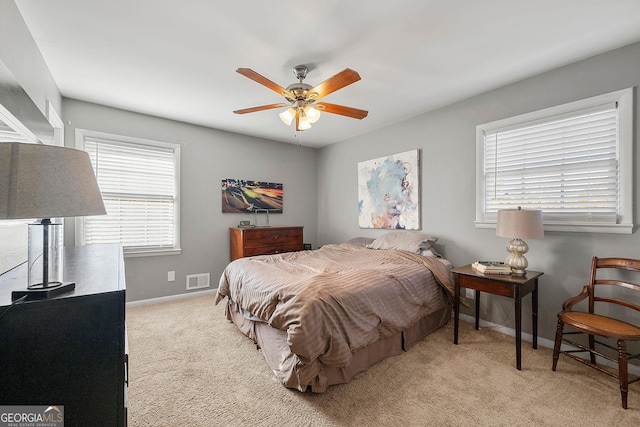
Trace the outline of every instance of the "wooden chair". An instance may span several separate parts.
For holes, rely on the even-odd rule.
[[[640,327],[614,318],[593,313],[597,302],[617,305],[640,312],[640,305],[621,299],[615,295],[614,287],[637,291],[636,301],[640,301],[640,284],[630,282],[625,280],[631,273],[617,274],[607,274],[607,277],[615,276],[615,278],[602,278],[603,269],[624,270],[635,272],[640,272],[640,260],[617,258],[601,258],[593,257],[589,284],[585,286],[580,294],[566,300],[563,304],[563,310],[558,315],[558,321],[553,354],[553,363],[552,370],[556,371],[557,364],[560,352],[582,363],[619,380],[623,408],[627,409],[628,384],[638,381],[640,377],[629,381],[627,361],[639,357],[640,353],[633,355],[627,353],[626,341],[640,341]],[[617,374],[598,365],[596,359],[596,355],[617,364],[618,368]],[[568,339],[566,336],[573,334],[588,334],[588,347]],[[596,349],[596,343],[612,350],[617,350],[617,359]],[[588,298],[588,312],[573,310],[575,304]],[[617,348],[604,342],[596,340],[595,336],[604,337],[617,340]],[[572,353],[588,352],[590,356],[590,361]],[[562,341],[570,344],[575,349],[561,350]],[[577,331],[571,332],[563,332],[564,325],[568,325]],[[602,303],[598,305],[599,309],[603,307]],[[609,291],[601,292],[608,287]]]

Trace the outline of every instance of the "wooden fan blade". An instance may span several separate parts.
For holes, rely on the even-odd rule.
[[[363,119],[368,115],[368,111],[340,105],[321,102],[314,105],[315,108],[322,112],[332,113],[358,119]]]
[[[284,88],[270,80],[258,73],[248,68],[237,68],[236,72],[250,79],[287,98],[295,98],[291,93]]]
[[[244,114],[249,113],[266,110],[283,107],[287,106],[290,104],[283,103],[280,103],[276,104],[271,104],[260,106],[253,107],[239,110],[232,111],[236,114]]]
[[[355,71],[348,68],[331,77],[310,90],[308,96],[312,99],[317,100],[346,86],[361,80],[359,74]],[[313,94],[317,94],[317,97]]]

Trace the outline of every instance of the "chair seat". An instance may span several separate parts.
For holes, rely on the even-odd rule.
[[[640,328],[632,324],[608,317],[584,312],[574,311],[563,311],[558,314],[558,318],[563,322],[585,332],[615,338],[627,340],[640,340]]]
[[[593,311],[596,306],[600,308],[604,305],[611,308],[625,309],[625,316],[631,309],[637,313],[632,318],[635,324],[640,308],[637,297],[640,292],[640,259],[620,258],[599,258],[594,256],[592,259],[589,280],[580,293],[565,300],[562,306],[564,310],[559,312],[554,345],[552,370],[555,371],[561,353],[599,371],[618,378],[622,408],[628,409],[628,383],[640,380],[640,376],[629,381],[628,360],[639,357],[640,353],[633,355],[627,352],[627,341],[640,341],[640,326],[614,318],[582,311],[572,311],[574,306],[582,301],[588,300],[589,311]],[[564,325],[568,325],[580,333],[589,335],[588,347],[566,338],[564,334],[575,334],[576,331],[564,332]],[[617,363],[618,371],[617,376],[598,365],[598,357]],[[598,341],[597,337],[604,337],[618,341],[615,346],[605,342]],[[562,351],[561,347],[563,342],[573,345],[579,349]],[[583,358],[572,353],[589,352],[589,359]],[[608,289],[606,297],[599,294],[603,288]],[[626,297],[632,291],[637,294],[632,299]],[[616,289],[626,289],[625,293],[617,294]],[[624,279],[616,278],[618,273],[624,273]],[[617,352],[617,359],[612,353]],[[600,345],[596,351],[596,344]]]

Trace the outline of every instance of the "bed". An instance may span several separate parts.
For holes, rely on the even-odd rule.
[[[285,387],[322,394],[331,385],[345,383],[375,363],[408,350],[427,335],[446,324],[450,318],[454,286],[449,272],[451,264],[436,254],[431,244],[437,239],[420,233],[395,231],[376,239],[353,239],[347,243],[326,245],[319,249],[238,259],[228,264],[221,276],[215,303],[225,302],[225,316],[258,345],[271,369]]]

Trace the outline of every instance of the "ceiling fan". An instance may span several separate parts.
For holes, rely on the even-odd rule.
[[[320,117],[321,112],[336,114],[353,118],[362,119],[368,115],[368,111],[345,106],[316,101],[326,96],[361,79],[356,71],[347,68],[314,87],[303,82],[308,72],[308,66],[298,65],[292,70],[300,82],[289,85],[286,89],[282,87],[249,68],[239,68],[235,71],[283,96],[289,103],[277,103],[232,111],[237,114],[243,114],[284,107],[290,107],[278,115],[285,124],[290,125],[295,118],[296,130],[301,131],[309,129]]]

